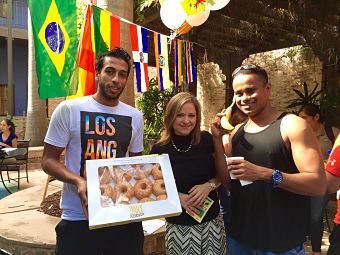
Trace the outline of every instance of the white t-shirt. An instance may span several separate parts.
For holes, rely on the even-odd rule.
[[[79,175],[84,176],[85,166],[85,160],[96,159],[122,157],[126,157],[128,152],[133,152],[137,153],[143,151],[143,134],[144,130],[142,113],[136,109],[120,101],[117,106],[112,107],[103,105],[94,100],[92,96],[83,97],[64,101],[55,109],[52,115],[48,130],[45,138],[45,142],[57,147],[66,148],[65,164],[70,170]],[[71,220],[85,220],[86,218],[82,210],[80,200],[75,185],[64,182],[61,201],[62,219]]]

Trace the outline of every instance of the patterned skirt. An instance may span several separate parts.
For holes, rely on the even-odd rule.
[[[190,255],[226,255],[226,236],[222,217],[220,214],[218,217],[210,221],[195,225],[190,226],[180,225],[170,223],[166,222],[166,229],[165,244],[168,255]]]

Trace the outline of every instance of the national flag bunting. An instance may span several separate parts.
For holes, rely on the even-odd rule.
[[[78,50],[78,66],[79,76],[78,87],[76,95],[70,96],[66,99],[71,99],[77,97],[94,94],[96,92],[95,73],[95,60],[96,56],[93,48],[92,37],[93,32],[91,22],[92,24],[92,5],[88,5],[84,22]]]
[[[179,39],[175,38],[174,41],[174,63],[175,71],[174,75],[175,85],[177,87],[182,85],[183,83],[182,65],[183,57],[182,51],[183,47],[183,41]]]
[[[135,68],[136,79],[137,83],[137,92],[144,92],[148,90],[148,84],[149,80],[148,75],[148,30],[140,26],[134,24],[130,24],[130,34],[132,50],[133,60]]]
[[[167,36],[154,32],[154,41],[155,51],[156,65],[158,73],[158,83],[159,91],[170,88],[169,66],[168,63],[168,49]]]
[[[77,93],[76,95],[68,97],[68,99],[89,95],[96,93],[95,70],[95,64],[96,56],[115,47],[119,47],[120,43],[120,21],[118,17],[113,16],[108,12],[92,5],[88,5],[82,33],[78,50],[79,76],[79,81]]]
[[[186,65],[186,83],[188,84],[196,81],[196,72],[195,68],[194,63],[192,52],[193,50],[193,46],[191,42],[185,41],[185,47]]]
[[[104,52],[120,46],[120,18],[115,16],[111,13],[96,6],[93,6],[93,19],[95,47],[96,56]]]
[[[49,98],[62,97],[74,94],[76,92],[77,80],[77,63],[76,58],[78,41],[77,34],[77,30],[76,1],[48,0],[28,0],[28,5],[30,12],[35,49],[36,70],[39,86],[38,90],[40,98],[44,99]]]

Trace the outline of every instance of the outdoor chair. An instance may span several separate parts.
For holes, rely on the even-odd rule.
[[[18,148],[22,148],[26,149],[26,153],[23,155],[21,155],[15,156],[16,160],[16,164],[20,165],[24,165],[25,167],[26,174],[26,178],[27,182],[29,182],[28,177],[28,156],[29,146],[31,139],[26,139],[28,140],[18,140],[17,142],[17,146]],[[22,178],[24,178],[23,176]]]
[[[11,148],[11,150],[7,150],[3,149],[1,150],[0,165],[0,175],[2,183],[6,190],[10,193],[12,193],[7,187],[5,181],[4,183],[3,175],[2,173],[6,171],[7,173],[7,177],[9,183],[11,179],[17,181],[18,185],[18,190],[20,187],[20,172],[21,164],[16,162],[16,157],[21,156],[23,156],[28,153],[26,148]],[[14,171],[17,172],[18,176],[17,178],[10,178],[9,173],[10,171]]]

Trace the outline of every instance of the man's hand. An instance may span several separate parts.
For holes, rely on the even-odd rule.
[[[79,177],[77,180],[76,185],[78,194],[80,198],[81,203],[83,211],[87,219],[88,219],[88,203],[87,190],[87,186],[86,181],[83,177]]]
[[[228,172],[230,172],[238,179],[253,181],[260,180],[270,181],[270,178],[273,170],[271,169],[262,167],[254,164],[248,161],[240,159],[241,160],[233,160],[229,163],[228,164]]]

